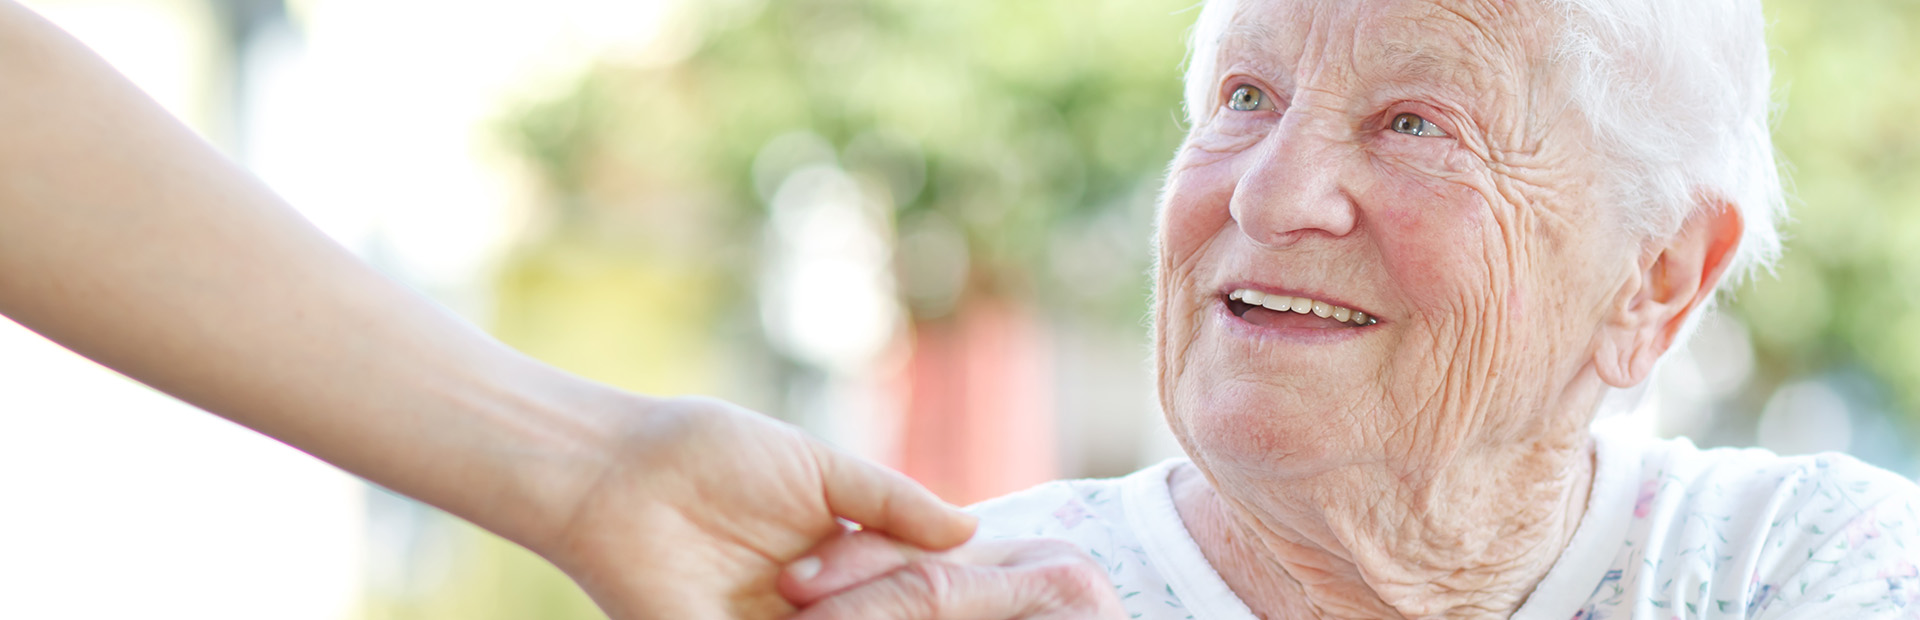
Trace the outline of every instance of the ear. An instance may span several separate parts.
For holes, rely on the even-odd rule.
[[[1689,317],[1705,309],[1731,261],[1743,233],[1744,223],[1738,210],[1726,202],[1705,196],[1679,230],[1667,240],[1650,242],[1636,272],[1624,284],[1603,322],[1594,361],[1601,380],[1617,388],[1633,387],[1648,378],[1657,360],[1670,348]]]

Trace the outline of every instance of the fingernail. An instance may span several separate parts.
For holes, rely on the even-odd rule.
[[[798,582],[805,582],[818,575],[822,567],[822,561],[816,557],[805,557],[791,564],[786,571]]]

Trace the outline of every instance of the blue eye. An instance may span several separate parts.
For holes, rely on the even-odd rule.
[[[1451,137],[1445,132],[1436,125],[1417,115],[1409,113],[1403,113],[1396,116],[1391,123],[1392,129],[1397,132],[1418,137]]]
[[[1241,85],[1236,88],[1229,97],[1228,108],[1237,111],[1257,111],[1265,102],[1265,94],[1257,88],[1249,85]]]

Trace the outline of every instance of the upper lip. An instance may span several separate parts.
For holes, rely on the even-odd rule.
[[[1355,311],[1362,312],[1380,322],[1385,322],[1385,319],[1371,309],[1362,307],[1351,302],[1326,293],[1297,289],[1291,289],[1249,281],[1228,283],[1218,291],[1218,296],[1224,300],[1234,291],[1243,289],[1258,291],[1267,295],[1277,295],[1293,297],[1302,297]]]

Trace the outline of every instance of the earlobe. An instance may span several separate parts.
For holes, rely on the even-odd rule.
[[[1618,343],[1610,334],[1602,334],[1594,355],[1594,367],[1599,377],[1610,386],[1623,388],[1633,385],[1632,374],[1628,364],[1623,363],[1625,358]]]
[[[1604,382],[1616,388],[1629,388],[1638,384],[1650,375],[1655,364],[1671,342],[1658,327],[1664,323],[1666,314],[1658,311],[1665,309],[1656,304],[1645,303],[1643,296],[1636,295],[1631,306],[1620,310],[1604,327],[1594,357],[1596,371]]]

